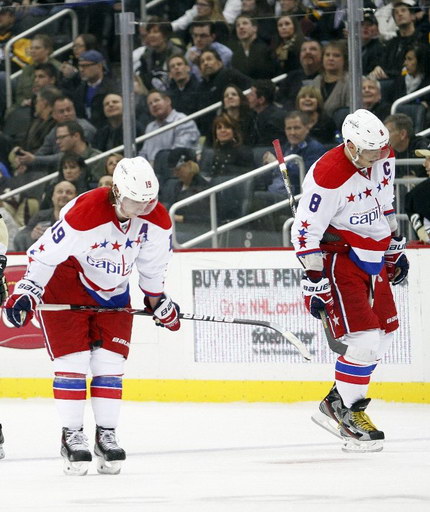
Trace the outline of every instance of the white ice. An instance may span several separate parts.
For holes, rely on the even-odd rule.
[[[317,407],[317,403],[281,404],[242,403],[226,404],[155,403],[124,402],[118,431],[121,442],[128,455],[120,475],[98,475],[93,460],[88,475],[81,477],[65,476],[62,472],[62,461],[59,456],[60,427],[53,400],[44,399],[30,400],[2,399],[0,403],[0,418],[4,429],[6,458],[0,461],[0,511],[89,512],[213,512],[289,512],[314,511],[409,512],[430,510],[430,405],[398,404],[373,401],[367,410],[372,419],[386,434],[385,448],[381,453],[349,454],[341,452],[340,441],[310,421],[309,417]],[[93,420],[88,409],[85,424],[86,431],[92,441],[94,430]]]

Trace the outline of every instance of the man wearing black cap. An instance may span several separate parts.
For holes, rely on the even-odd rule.
[[[175,203],[181,200],[192,196],[205,189],[209,186],[208,182],[199,174],[199,166],[196,161],[196,156],[194,150],[187,148],[176,148],[170,151],[168,158],[168,166],[173,177],[167,180],[162,191],[160,191],[163,204],[169,209]],[[179,214],[175,214],[175,222],[182,224],[186,223],[190,229],[198,223],[201,223],[207,216],[202,212],[207,212],[208,200],[204,199],[205,203],[198,201],[180,209]],[[180,225],[176,230],[178,235],[178,230],[184,231]]]
[[[379,39],[378,23],[372,9],[363,9],[363,20],[361,24],[362,48],[362,69],[363,75],[366,75],[372,71],[376,66],[380,64],[384,49],[382,44]]]
[[[106,76],[104,72],[104,58],[102,54],[95,50],[88,50],[80,55],[78,65],[81,81],[80,85],[78,86],[73,99],[76,107],[77,115],[88,120],[97,128],[101,127],[106,120],[103,108],[103,101],[106,95],[110,93],[119,94],[119,88],[116,82]]]

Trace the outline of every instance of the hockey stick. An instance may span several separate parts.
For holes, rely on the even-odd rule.
[[[231,324],[235,324],[252,325],[271,329],[279,333],[291,344],[295,347],[306,360],[311,360],[311,355],[303,343],[291,332],[286,330],[278,324],[272,322],[249,319],[244,319],[225,316],[208,315],[189,313],[179,313],[179,318],[185,320],[190,320],[211,322]],[[68,310],[81,311],[93,311],[98,313],[109,312],[126,312],[133,315],[146,316],[152,317],[152,314],[143,309],[137,309],[125,307],[123,308],[112,308],[99,306],[87,305],[61,304],[39,304],[36,309],[39,311],[64,311]]]
[[[279,139],[275,139],[272,143],[274,148],[280,171],[282,175],[284,184],[290,199],[290,206],[294,217],[296,217],[297,209],[294,195],[292,191],[291,182],[289,178],[287,167],[284,160],[284,156],[282,150]],[[348,348],[349,347],[342,342],[335,339],[332,335],[327,316],[325,310],[320,310],[320,315],[324,331],[329,346],[332,351],[344,356]],[[299,258],[300,263],[303,265]]]

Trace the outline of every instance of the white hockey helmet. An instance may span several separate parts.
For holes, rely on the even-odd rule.
[[[113,173],[113,192],[116,200],[117,208],[126,216],[145,215],[150,213],[155,207],[158,201],[159,183],[152,167],[147,160],[139,156],[132,158],[124,158],[118,162]]]
[[[353,160],[354,164],[359,158],[363,151],[368,151],[375,152],[374,156],[379,156],[373,160],[385,158],[389,155],[389,134],[388,130],[382,122],[374,114],[367,110],[363,109],[359,109],[352,113],[346,116],[342,126],[342,135],[345,145],[350,141],[355,145],[357,152],[357,156]]]

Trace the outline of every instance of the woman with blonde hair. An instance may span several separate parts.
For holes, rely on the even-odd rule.
[[[320,90],[314,86],[308,85],[301,88],[296,98],[296,109],[303,112],[307,113],[309,120],[310,120],[309,125],[310,130],[309,135],[323,144],[334,144],[336,127],[334,121],[323,112],[324,101]]]

